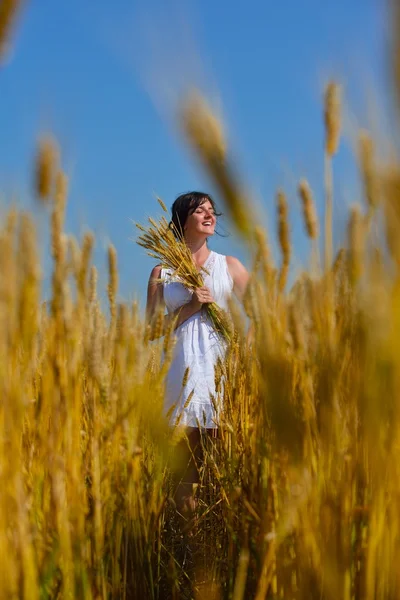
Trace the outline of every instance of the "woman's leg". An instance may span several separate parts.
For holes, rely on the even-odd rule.
[[[202,452],[201,435],[198,428],[188,428],[184,439],[180,441],[177,448],[178,460],[179,466],[175,473],[175,480],[177,485],[175,495],[178,511],[183,515],[190,517],[195,510],[194,489],[195,485],[199,482],[199,471],[202,461]]]
[[[197,428],[187,428],[186,437],[179,443],[177,448],[179,467],[175,473],[176,490],[175,495],[178,511],[183,515],[190,518],[195,510],[196,506],[195,496],[196,486],[199,482],[200,478],[200,471],[204,462],[204,445],[210,449],[216,442],[219,436],[218,429],[206,429],[201,431]]]

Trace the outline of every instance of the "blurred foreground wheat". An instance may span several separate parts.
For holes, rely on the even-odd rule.
[[[242,335],[245,328],[238,311],[231,305],[236,329],[224,363],[217,363],[215,373],[217,391],[224,374],[224,408],[218,441],[204,440],[205,464],[198,492],[197,518],[189,536],[182,531],[176,514],[170,473],[179,458],[162,414],[164,378],[173,352],[173,335],[153,342],[138,306],[118,303],[118,273],[116,249],[109,247],[109,311],[103,311],[97,297],[97,271],[90,258],[95,240],[89,232],[79,241],[65,233],[63,227],[68,188],[56,143],[49,136],[40,144],[35,169],[36,195],[50,207],[53,268],[51,296],[43,303],[34,218],[11,208],[0,230],[0,556],[0,598],[21,598],[248,599],[395,599],[400,597],[400,312],[400,162],[379,166],[373,141],[366,132],[360,132],[360,175],[364,185],[365,205],[351,208],[346,245],[332,257],[333,157],[340,140],[340,105],[335,84],[329,84],[326,96],[326,203],[324,268],[303,273],[288,292],[287,275],[292,255],[286,197],[281,189],[277,195],[277,226],[282,257],[279,269],[273,262],[265,233],[256,223],[236,175],[228,159],[221,128],[203,100],[192,95],[183,106],[182,125],[188,140],[218,187],[227,208],[252,253],[252,276],[244,303],[254,331],[251,341]],[[314,266],[319,266],[318,245],[319,226],[310,185],[303,179],[298,188]]]

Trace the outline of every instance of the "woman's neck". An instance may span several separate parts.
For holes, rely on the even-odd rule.
[[[202,266],[207,259],[211,251],[209,249],[205,241],[198,242],[194,242],[186,241],[186,243],[190,249],[193,259],[193,260],[197,266]]]

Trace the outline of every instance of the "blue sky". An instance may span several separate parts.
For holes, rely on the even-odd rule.
[[[384,107],[387,103],[387,26],[384,0],[338,0],[324,3],[320,0],[200,0],[191,2],[163,0],[117,1],[45,0],[28,3],[16,30],[11,56],[0,72],[0,178],[7,203],[15,195],[20,205],[36,210],[41,240],[47,238],[47,215],[36,206],[31,194],[32,159],[39,133],[52,130],[62,146],[63,164],[71,182],[65,230],[80,237],[87,228],[97,235],[95,261],[101,273],[101,293],[105,297],[106,247],[110,241],[116,246],[119,258],[121,300],[139,299],[143,306],[148,276],[154,263],[130,238],[135,233],[130,219],[144,223],[148,216],[160,213],[154,194],[160,195],[169,207],[179,193],[193,189],[214,190],[183,143],[174,125],[173,106],[188,85],[199,85],[224,117],[229,141],[243,177],[266,216],[271,242],[275,246],[275,189],[282,185],[290,199],[292,232],[295,257],[293,274],[307,261],[308,249],[295,190],[298,179],[306,175],[315,191],[319,214],[322,218],[322,91],[331,76],[343,83],[345,91],[344,140],[335,163],[335,219],[337,244],[343,237],[345,215],[350,203],[360,198],[352,156],[353,135],[358,126],[384,127]],[[209,247],[224,254],[235,254],[249,267],[247,251],[239,242],[228,218],[222,219],[220,231],[231,233],[228,238],[213,237]],[[49,272],[50,260],[43,242],[45,277]]]

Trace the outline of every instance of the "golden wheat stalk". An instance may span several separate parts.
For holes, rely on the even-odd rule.
[[[62,186],[61,175],[58,178],[57,174],[59,158],[59,150],[56,142],[53,137],[46,135],[40,141],[36,158],[35,171],[35,186],[37,197],[42,201],[49,201],[53,193],[56,180],[56,178],[60,180],[57,183],[57,187]]]
[[[288,217],[288,207],[286,197],[283,191],[279,190],[277,194],[278,231],[278,235],[282,256],[282,264],[279,276],[279,289],[283,290],[286,284],[290,261],[291,254],[290,235]]]
[[[184,100],[179,111],[180,124],[189,143],[206,169],[207,173],[212,179],[222,197],[239,234],[244,238],[247,243],[252,243],[255,224],[252,206],[247,195],[243,189],[239,181],[233,165],[229,162],[226,153],[226,144],[222,125],[219,119],[215,116],[203,97],[198,92],[191,92]]]
[[[341,91],[340,87],[337,83],[330,81],[326,87],[325,92],[325,111],[324,115],[325,121],[325,149],[327,154],[331,157],[337,152],[340,140],[341,120]]]
[[[348,227],[349,247],[349,257],[350,275],[352,283],[356,283],[362,272],[362,265],[364,245],[364,234],[363,221],[360,208],[356,205],[351,208]]]
[[[314,202],[311,189],[306,179],[302,179],[299,183],[298,190],[299,195],[302,202],[303,216],[307,234],[311,240],[315,240],[318,236],[319,231],[318,224],[318,219],[316,214]]]
[[[359,138],[359,156],[362,179],[363,179],[364,191],[368,207],[370,212],[373,212],[377,206],[379,198],[379,191],[376,167],[375,146],[373,141],[369,134],[365,131],[361,131]]]
[[[328,271],[331,267],[333,252],[333,186],[332,157],[337,152],[340,140],[341,120],[341,90],[339,85],[334,82],[329,82],[325,90],[325,104],[324,109],[325,131],[325,191],[326,195],[325,218],[325,270]]]
[[[10,32],[15,22],[18,11],[22,5],[22,0],[2,0],[0,7],[0,63],[4,58],[9,45]]]

